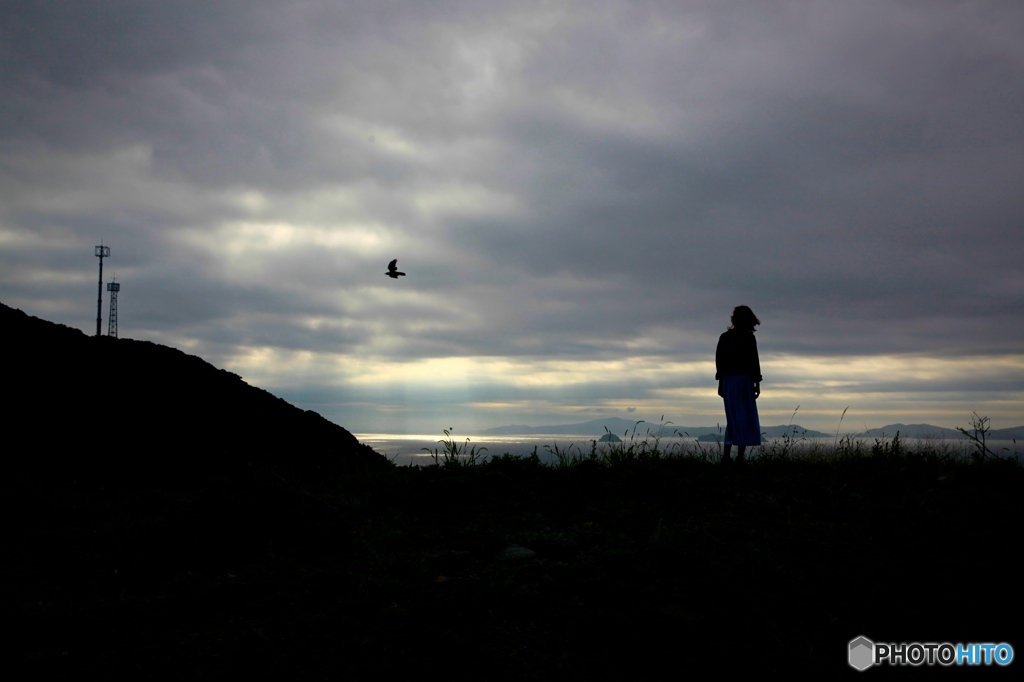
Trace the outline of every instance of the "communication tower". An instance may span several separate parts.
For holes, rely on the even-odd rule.
[[[110,248],[105,246],[100,245],[95,247],[95,254],[99,259],[99,272],[98,293],[97,306],[96,335],[98,338],[101,334],[101,318],[102,298],[103,282],[102,278],[103,262],[103,257],[110,257]]]
[[[107,284],[107,289],[110,293],[110,297],[108,319],[108,336],[117,338],[118,334],[117,327],[117,300],[120,284],[116,282],[116,276],[113,281]]]

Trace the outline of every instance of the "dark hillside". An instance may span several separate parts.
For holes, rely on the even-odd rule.
[[[3,355],[7,361],[4,381],[8,404],[4,419],[9,440],[19,444],[7,450],[7,465],[17,471],[40,469],[53,476],[65,470],[77,477],[94,473],[104,475],[163,475],[199,467],[209,472],[270,465],[286,471],[325,472],[349,462],[384,462],[382,457],[357,441],[352,434],[311,411],[304,411],[194,356],[152,342],[88,336],[77,330],[39,319],[0,304]]]

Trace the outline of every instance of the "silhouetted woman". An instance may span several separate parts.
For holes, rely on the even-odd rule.
[[[737,445],[737,462],[744,461],[746,447],[760,445],[760,426],[755,402],[760,393],[761,376],[754,328],[761,323],[748,306],[739,306],[734,309],[728,330],[720,336],[716,352],[716,378],[719,382],[718,393],[724,400],[727,423],[722,462],[727,463],[732,461],[731,454],[732,446]]]

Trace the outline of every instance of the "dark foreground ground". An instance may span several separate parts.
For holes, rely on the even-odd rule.
[[[846,661],[847,642],[861,634],[877,642],[1010,642],[1023,657],[1018,549],[1024,509],[1024,476],[1018,466],[990,463],[983,466],[907,454],[815,463],[778,459],[729,468],[694,459],[666,459],[547,468],[529,460],[500,459],[484,466],[437,468],[354,467],[329,481],[259,467],[236,474],[173,471],[170,465],[134,480],[66,480],[23,475],[3,481],[5,525],[2,594],[11,664],[41,679],[97,673],[105,677],[203,679],[268,677],[286,679],[385,679],[411,675],[463,679],[703,679],[708,671],[734,669],[755,673],[858,675],[979,672],[1006,680],[1022,664],[979,670],[851,670]],[[512,545],[535,552],[521,557]]]

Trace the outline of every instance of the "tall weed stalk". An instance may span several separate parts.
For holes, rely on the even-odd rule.
[[[442,446],[440,453],[437,449],[421,448],[432,456],[435,465],[454,466],[472,466],[482,459],[482,455],[487,449],[486,447],[470,446],[470,439],[466,437],[466,443],[460,445],[452,435],[453,427],[444,430],[445,438],[438,441]]]

